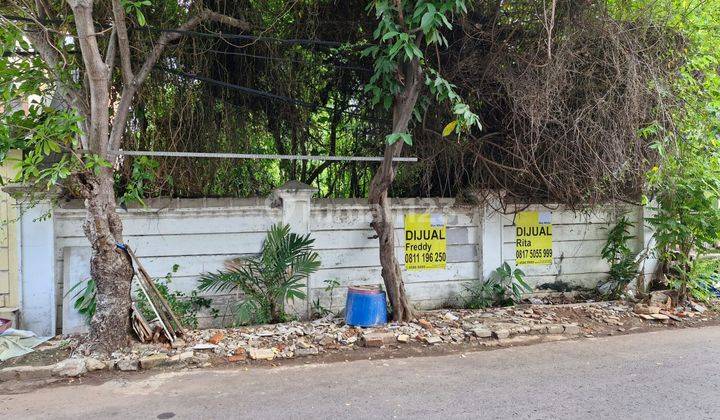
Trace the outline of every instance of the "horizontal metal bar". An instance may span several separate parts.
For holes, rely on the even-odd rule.
[[[291,155],[265,154],[247,154],[225,153],[184,152],[146,151],[134,151],[118,150],[109,152],[110,155],[132,156],[180,157],[203,158],[251,159],[269,159],[292,160],[325,161],[361,161],[382,162],[384,158],[380,157],[337,156]],[[416,162],[419,160],[415,157],[395,157],[392,162]]]

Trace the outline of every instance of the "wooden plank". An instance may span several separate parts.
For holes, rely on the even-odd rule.
[[[377,267],[351,268],[337,268],[321,269],[310,276],[310,288],[325,288],[324,280],[335,279],[346,285],[373,285],[382,283],[381,268]],[[405,283],[425,282],[464,281],[473,279],[478,277],[478,268],[476,262],[468,263],[448,263],[447,268],[443,270],[411,271],[402,270]],[[182,292],[188,294],[197,288],[199,273],[188,275],[174,275],[169,285],[170,290]],[[211,293],[199,293],[200,296],[214,297],[218,296]],[[163,277],[165,273],[157,274],[149,273],[154,277]],[[143,265],[148,266],[146,259]]]
[[[346,249],[371,248],[377,249],[379,247],[377,238],[374,238],[375,232],[371,229],[363,230],[348,230],[322,231],[312,232],[311,236],[315,239],[315,250]],[[448,227],[446,231],[447,245],[474,245],[477,237],[478,227]],[[396,244],[404,244],[404,228],[396,228],[394,233]]]
[[[321,231],[350,230],[365,230],[369,228],[372,218],[369,210],[355,211],[312,210],[310,221],[310,228],[312,232]],[[444,213],[447,227],[474,226],[478,226],[475,213],[470,212],[466,213]],[[404,213],[413,213],[413,211],[402,212],[394,211],[394,221],[396,228],[403,228],[404,224]],[[443,213],[433,209],[420,209],[414,213]]]
[[[460,302],[466,281],[450,281],[440,283],[430,282],[406,284],[406,291],[411,304],[414,306],[419,305],[423,302],[431,301],[439,305],[448,306],[455,305]],[[332,297],[332,307],[330,300],[330,295],[322,288],[311,289],[310,294],[311,302],[319,298],[322,305],[333,310],[338,310],[344,308],[347,291],[347,287],[342,286],[333,290]]]
[[[263,243],[267,235],[264,231],[255,233],[229,233],[181,235],[163,235],[143,236],[131,235],[125,236],[126,243],[132,246],[139,257],[180,256],[191,255],[208,255],[227,254],[237,252],[245,253],[260,252]],[[360,231],[345,230],[336,232],[326,231],[312,233],[311,237],[315,239],[315,250],[325,250],[357,249],[366,248],[378,249],[378,241],[371,236],[375,233],[371,230]],[[475,237],[476,227],[447,228],[447,235],[448,245],[471,245]],[[83,237],[62,237],[55,240],[59,248],[66,247],[87,246],[87,239]],[[404,230],[396,229],[396,240],[398,244],[404,243]]]
[[[552,283],[559,281],[565,282],[575,286],[579,286],[587,288],[594,288],[600,280],[606,279],[608,275],[605,271],[604,273],[594,273],[572,274],[561,274],[558,276],[527,276],[525,279],[529,285],[535,288],[543,284]]]
[[[383,283],[381,275],[381,269],[379,265],[373,267],[355,268],[351,269],[347,268],[327,268],[321,269],[311,275],[310,280],[310,288],[325,288],[324,280],[337,279],[342,285],[374,285]],[[429,282],[439,283],[447,281],[453,281],[474,279],[478,277],[478,267],[477,263],[471,262],[465,263],[448,263],[446,269],[414,271],[408,271],[403,269],[403,278],[406,283]]]
[[[553,224],[553,239],[565,241],[582,240],[606,240],[608,235],[608,230],[615,226],[610,223],[599,223],[588,225],[581,224],[561,225]],[[505,243],[513,243],[516,235],[515,226],[503,226],[503,239]]]
[[[599,224],[612,223],[616,221],[621,213],[612,209],[599,209],[589,213],[585,212],[574,212],[566,210],[552,210],[538,206],[532,206],[525,210],[547,211],[552,212],[552,221],[553,225],[570,224]],[[503,217],[503,226],[512,226],[514,223],[514,214],[505,214]]]
[[[240,256],[250,256],[256,253],[241,254],[233,253],[225,254],[199,255],[155,256],[143,257],[143,263],[150,275],[154,277],[162,277],[172,270],[173,265],[178,264],[179,268],[175,276],[190,276],[223,268],[225,261]],[[356,250],[324,250],[318,251],[323,268],[371,267],[379,265],[377,249],[368,248]],[[449,245],[447,251],[448,264],[456,262],[475,262],[477,258],[477,247],[473,245]],[[403,247],[397,247],[398,256],[402,261]],[[59,249],[66,247],[67,243],[58,243]]]
[[[596,257],[580,257],[578,258],[566,258],[561,261],[559,258],[555,258],[553,264],[548,266],[537,265],[518,266],[528,275],[549,275],[554,276],[560,273],[570,274],[595,273],[602,273],[610,271],[608,262]],[[514,259],[507,259],[508,264],[515,267]]]
[[[126,250],[134,263],[139,283],[156,315],[160,318],[163,328],[167,334],[169,340],[172,342],[179,336],[183,334],[182,325],[175,315],[166,299],[160,293],[155,285],[151,275],[147,272],[138,258],[136,257],[131,248],[127,247]]]
[[[256,233],[228,233],[181,235],[125,236],[125,242],[133,247],[138,257],[185,256],[190,255],[211,255],[235,253],[260,252],[263,243],[267,235],[264,231]],[[88,246],[87,238],[81,237],[63,238],[57,238],[56,243],[59,248],[71,246]]]
[[[270,212],[264,215],[240,215],[224,214],[220,212],[214,212],[201,218],[196,215],[179,216],[175,214],[161,214],[157,216],[147,215],[140,216],[120,214],[123,224],[124,235],[134,236],[181,234],[185,235],[196,234],[221,233],[265,232],[274,224],[281,221],[279,212]],[[84,237],[81,219],[56,217],[56,233],[58,237]]]
[[[557,257],[563,256],[567,258],[582,257],[593,257],[600,258],[602,248],[605,246],[606,240],[572,241],[557,241],[553,240],[553,255]],[[508,256],[514,255],[516,251],[514,243],[505,243],[503,246],[503,255]]]
[[[341,250],[322,250],[318,251],[323,268],[342,268],[378,266],[380,264],[378,250],[374,248],[361,248],[363,249]],[[477,262],[477,246],[473,245],[449,245],[446,252],[448,263],[465,262]],[[404,249],[401,245],[396,248],[396,256],[404,266]]]

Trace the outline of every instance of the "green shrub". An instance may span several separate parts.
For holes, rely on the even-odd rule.
[[[715,293],[720,282],[720,261],[715,259],[702,259],[696,261],[689,276],[688,283],[688,289],[690,294],[693,298],[707,303],[711,300],[716,297]],[[673,285],[676,289],[678,285]]]
[[[290,226],[277,224],[271,227],[263,244],[260,255],[247,258],[237,258],[226,263],[227,270],[214,273],[206,273],[200,278],[199,290],[226,293],[240,291],[245,296],[235,309],[236,320],[239,324],[258,323],[275,323],[287,321],[288,317],[285,311],[285,302],[297,298],[302,299],[306,298],[304,279],[319,268],[320,264],[317,253],[312,250],[313,241],[308,234],[303,236],[290,232]]]
[[[184,327],[198,329],[197,312],[203,309],[209,309],[212,316],[217,318],[218,314],[217,309],[211,308],[212,300],[198,295],[198,289],[194,290],[188,295],[179,291],[170,291],[169,285],[172,282],[173,276],[178,271],[179,267],[176,263],[170,272],[163,278],[154,279],[155,285],[159,292],[166,300],[172,310]],[[149,303],[143,291],[138,288],[135,298],[137,308],[148,321],[157,318]]]
[[[608,278],[598,284],[598,290],[605,296],[611,299],[618,299],[629,283],[633,281],[637,275],[638,264],[635,260],[636,254],[627,243],[635,237],[630,234],[630,229],[634,227],[634,224],[628,221],[626,216],[622,216],[617,223],[608,233],[608,238],[601,252],[601,256],[610,263],[610,268]]]
[[[89,323],[95,313],[96,307],[96,288],[95,281],[91,278],[84,281],[82,281],[76,284],[66,292],[64,296],[67,296],[74,292],[76,293],[72,296],[73,306],[85,319],[86,323]]]
[[[159,292],[168,302],[172,310],[184,326],[190,328],[198,328],[197,313],[200,309],[211,309],[212,316],[217,316],[217,310],[211,308],[212,300],[199,296],[197,290],[193,290],[189,296],[180,291],[170,292],[169,287],[173,274],[177,272],[179,265],[174,265],[171,272],[166,274],[165,278],[157,278],[153,280]],[[94,279],[89,279],[78,283],[66,292],[65,297],[74,292],[73,298],[73,306],[89,323],[96,310],[96,291]],[[138,309],[146,319],[151,320],[156,317],[150,306],[144,293],[138,289],[135,296],[135,300]]]
[[[532,288],[524,281],[524,272],[517,268],[513,269],[506,263],[496,269],[487,281],[479,279],[466,283],[464,286],[466,296],[465,303],[465,307],[472,309],[478,309],[493,306],[510,306],[514,305],[520,301],[524,292],[527,293],[532,292]]]
[[[322,305],[319,297],[314,300],[312,304],[312,312],[313,316],[320,318],[332,313],[331,308],[332,310],[334,298],[334,291],[341,283],[336,279],[327,279],[323,281],[325,284],[324,291],[329,297],[329,308],[327,308]]]

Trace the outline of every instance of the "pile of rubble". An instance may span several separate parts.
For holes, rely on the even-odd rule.
[[[435,345],[474,344],[494,346],[513,336],[526,335],[591,335],[593,322],[602,322],[607,325],[622,325],[621,320],[634,316],[631,306],[621,303],[596,303],[558,307],[534,305],[523,308],[494,308],[483,310],[441,310],[424,312],[416,322],[395,323],[373,328],[359,328],[346,325],[342,319],[329,317],[309,322],[296,322],[228,329],[187,330],[182,340],[175,341],[172,345],[136,344],[130,353],[116,353],[108,364],[123,370],[145,369],[162,365],[181,364],[191,367],[204,367],[223,362],[235,363],[256,360],[294,359],[335,352],[354,351],[362,347],[376,348],[409,345],[431,346]]]
[[[679,306],[675,304],[676,293],[669,291],[657,291],[651,293],[648,298],[646,303],[639,303],[634,306],[634,313],[644,320],[655,321],[661,321],[667,324],[670,320],[682,323],[683,319],[693,318],[698,314],[702,314],[706,312],[707,308],[699,303],[691,302],[686,306]]]
[[[634,305],[623,302],[601,302],[563,305],[527,305],[510,308],[493,308],[482,310],[440,310],[423,312],[417,322],[391,323],[381,327],[363,329],[346,325],[342,319],[329,317],[313,321],[212,330],[189,330],[172,344],[136,344],[128,351],[112,353],[110,360],[99,360],[89,357],[75,357],[45,368],[55,376],[68,377],[80,376],[89,371],[114,368],[124,372],[165,366],[204,367],[232,363],[251,363],[255,361],[274,361],[319,356],[336,353],[345,354],[367,348],[382,348],[393,351],[414,346],[419,348],[433,346],[492,346],[517,344],[525,337],[547,339],[559,339],[577,336],[592,337],[652,326],[684,323],[693,318],[697,323],[717,315],[709,311],[702,316],[695,316],[706,311],[704,307],[670,309],[668,300],[657,296],[647,303]],[[5,369],[0,371],[0,381],[12,373],[1,374]]]

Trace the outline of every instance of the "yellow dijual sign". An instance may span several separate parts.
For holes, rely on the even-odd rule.
[[[552,247],[552,212],[524,211],[516,214],[516,265],[547,265],[552,264],[553,260]]]
[[[443,214],[426,214],[406,214],[404,218],[405,248],[405,266],[407,270],[442,269],[446,267],[446,227]]]

